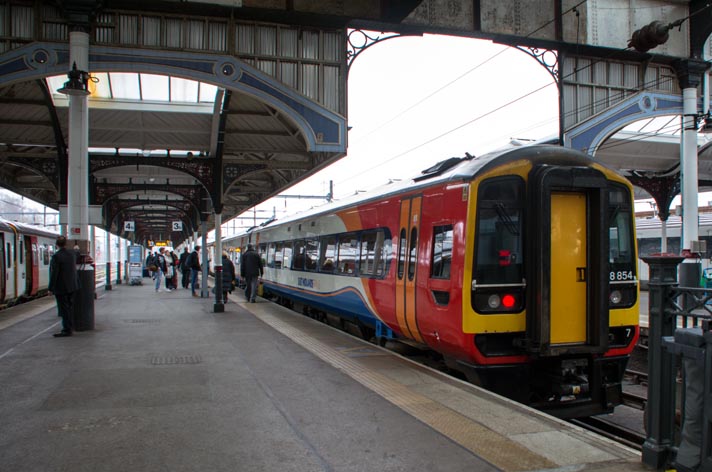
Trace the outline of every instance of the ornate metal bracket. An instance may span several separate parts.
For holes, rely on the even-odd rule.
[[[347,36],[347,51],[346,55],[347,63],[347,75],[352,64],[358,55],[371,46],[379,42],[398,37],[405,36],[404,34],[398,33],[380,32],[375,36],[368,34],[362,30],[356,29],[349,32]],[[415,33],[411,35],[416,35]]]
[[[556,51],[548,49],[541,49],[533,47],[516,46],[516,48],[530,55],[542,65],[544,66],[553,78],[556,83],[559,84],[559,62],[558,60],[559,56]]]
[[[681,188],[679,171],[672,175],[660,176],[650,176],[635,172],[627,177],[632,183],[648,192],[653,198],[657,205],[659,219],[666,222],[670,214],[669,209],[673,199],[680,193]]]

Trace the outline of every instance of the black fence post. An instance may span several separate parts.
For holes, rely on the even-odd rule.
[[[652,256],[642,258],[649,266],[649,298],[648,397],[646,411],[647,437],[643,445],[641,462],[656,469],[662,469],[671,459],[674,436],[675,398],[675,384],[674,357],[663,350],[662,337],[673,335],[675,328],[675,317],[672,313],[668,303],[672,288],[678,285],[678,266],[685,258],[674,256]]]

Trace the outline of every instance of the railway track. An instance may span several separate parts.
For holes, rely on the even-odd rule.
[[[646,439],[643,434],[609,420],[599,417],[590,417],[568,421],[571,423],[625,445],[639,451],[642,451],[642,445]]]

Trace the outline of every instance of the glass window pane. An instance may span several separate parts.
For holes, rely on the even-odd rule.
[[[165,76],[150,74],[140,74],[142,98],[145,100],[164,101],[169,101],[169,77]]]
[[[450,270],[452,254],[453,240],[453,225],[435,226],[433,233],[433,242],[431,266],[431,277],[439,279],[450,279]]]
[[[320,259],[321,263],[320,272],[333,272],[335,267],[336,253],[336,238],[333,236],[322,239],[321,250],[321,254]]]
[[[402,228],[400,233],[399,244],[398,264],[397,271],[398,279],[402,279],[404,274],[404,270],[406,250],[407,243],[406,232],[405,228]]]
[[[524,269],[523,264],[523,226],[524,182],[519,178],[496,178],[483,183],[480,188],[478,200],[476,231],[476,257],[473,277],[480,284],[522,283]]]
[[[628,268],[633,267],[632,261],[633,255],[633,247],[631,208],[630,203],[626,197],[627,192],[620,188],[609,190],[609,261],[612,265],[611,270]]]
[[[111,98],[111,91],[109,79],[109,74],[105,73],[91,73],[92,79],[89,83],[89,89],[91,93],[91,98],[102,98],[106,99]]]
[[[344,275],[355,275],[356,271],[356,263],[358,256],[358,237],[354,234],[339,235],[337,272]]]
[[[140,100],[141,96],[140,95],[138,74],[132,73],[109,73],[113,98],[118,99]]]
[[[293,246],[293,250],[292,269],[297,270],[304,270],[305,266],[305,260],[306,256],[305,249],[305,241],[295,241]]]
[[[414,226],[411,230],[410,240],[408,268],[408,280],[411,281],[414,279],[415,272],[417,261],[417,244],[418,230]]]
[[[306,241],[306,261],[305,269],[310,271],[316,270],[319,258],[319,241],[315,239]]]
[[[175,77],[171,77],[170,83],[171,89],[171,95],[170,97],[172,102],[181,102],[198,103],[198,93],[199,83],[195,81]]]
[[[211,103],[215,102],[217,91],[217,87],[213,85],[204,83],[200,83],[200,91],[199,96],[200,102],[211,102]]]

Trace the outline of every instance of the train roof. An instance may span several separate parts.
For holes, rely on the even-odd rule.
[[[364,193],[359,193],[349,197],[282,218],[269,221],[259,226],[251,228],[244,234],[234,236],[238,238],[266,227],[272,227],[335,211],[355,205],[364,203],[407,191],[411,191],[446,182],[467,182],[473,179],[477,174],[491,165],[525,159],[553,158],[555,162],[565,163],[569,165],[585,165],[594,161],[591,157],[578,151],[556,145],[540,144],[517,145],[513,144],[504,148],[476,157],[468,154],[464,157],[453,157],[439,162],[419,174],[405,180],[393,180],[386,184]]]
[[[55,232],[50,231],[44,228],[39,227],[25,223],[7,220],[0,217],[0,228],[7,231],[11,231],[15,229],[20,232],[30,234],[52,238],[56,238],[59,234]]]

